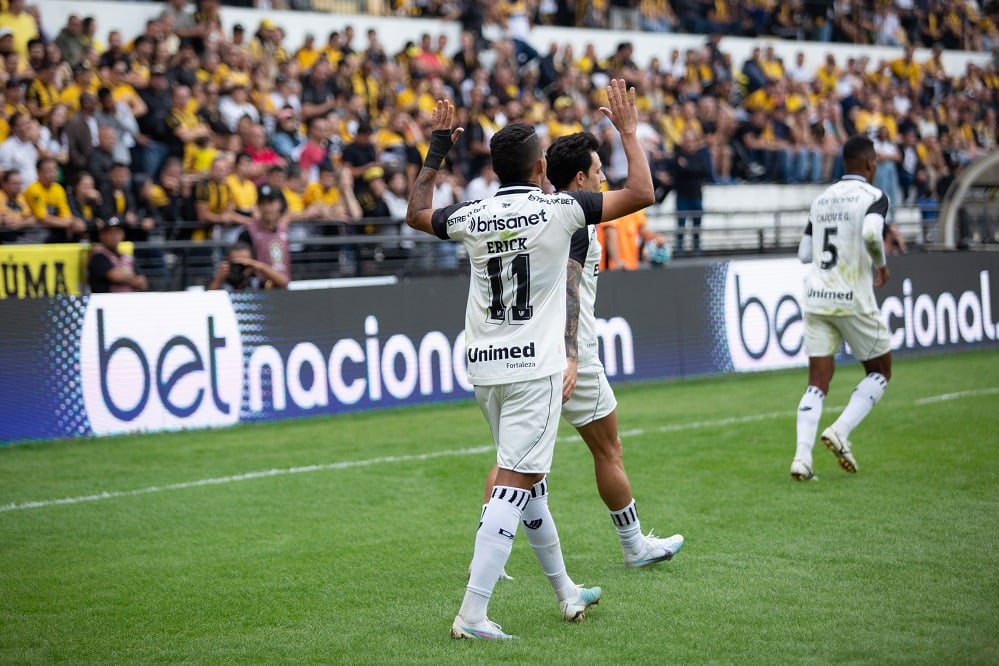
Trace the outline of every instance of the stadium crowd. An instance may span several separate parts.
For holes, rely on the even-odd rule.
[[[887,191],[894,205],[933,204],[964,164],[996,148],[999,76],[993,63],[947,72],[940,55],[948,48],[990,48],[996,46],[995,1],[983,12],[971,2],[879,2],[864,11],[848,11],[857,2],[839,1],[813,37],[898,45],[898,57],[874,62],[862,54],[842,60],[830,53],[819,68],[804,67],[804,53],[784,62],[765,41],[741,64],[722,49],[724,35],[776,34],[813,8],[809,3],[656,1],[591,3],[540,2],[418,3],[393,6],[399,12],[452,17],[465,26],[459,45],[413,21],[413,38],[400,52],[388,53],[373,30],[361,36],[350,26],[289,45],[274,13],[255,26],[222,27],[220,0],[203,0],[190,9],[184,0],[170,0],[140,35],[104,32],[93,17],[73,15],[61,26],[45,26],[23,0],[8,0],[0,18],[0,76],[3,94],[0,137],[0,243],[97,241],[104,220],[119,218],[127,240],[245,241],[258,215],[258,188],[266,185],[281,194],[281,225],[294,224],[290,248],[300,247],[321,230],[345,236],[378,234],[385,220],[399,220],[427,147],[430,112],[439,98],[454,99],[465,134],[438,180],[434,205],[490,194],[498,186],[490,168],[489,137],[512,120],[533,123],[545,141],[586,129],[602,140],[601,155],[611,188],[627,173],[620,141],[598,111],[606,81],[622,77],[637,88],[643,138],[661,202],[674,184],[669,162],[688,133],[710,167],[706,182],[823,183],[839,177],[841,144],[856,131],[874,137],[881,162],[875,184]],[[532,23],[570,20],[558,13],[574,3],[607,10],[595,18],[573,16],[572,24],[626,25],[656,15],[649,7],[668,8],[670,28],[705,34],[704,45],[636,63],[627,40],[608,50],[590,42],[580,54],[569,44],[531,45],[529,31]],[[169,262],[160,249],[142,248],[139,263],[166,272]],[[902,13],[890,41],[882,41],[879,16]],[[482,28],[495,21],[506,36],[486,41]],[[443,243],[434,260],[452,266],[455,258]],[[403,241],[378,252],[413,253],[413,244]],[[930,58],[916,59],[914,45],[932,45]],[[341,269],[353,260],[341,253]]]

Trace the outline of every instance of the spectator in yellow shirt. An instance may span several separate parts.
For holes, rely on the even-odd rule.
[[[311,69],[322,54],[320,50],[315,47],[315,36],[310,33],[306,33],[303,45],[295,51],[295,60],[302,72],[307,72]]]
[[[829,53],[826,57],[825,63],[816,71],[816,79],[821,83],[821,91],[823,95],[830,93],[835,91],[842,72],[836,63],[835,54]]]
[[[112,98],[116,104],[123,102],[128,106],[134,116],[138,118],[146,114],[148,110],[145,103],[138,94],[136,90],[127,80],[129,65],[124,59],[115,62],[107,72],[106,77],[106,86],[111,92]]]
[[[52,109],[59,101],[60,94],[54,83],[55,69],[55,64],[47,60],[42,63],[37,71],[34,79],[28,88],[26,95],[26,104],[32,116],[40,122],[44,123]]]
[[[30,185],[25,192],[25,199],[33,215],[40,224],[50,230],[46,242],[56,243],[61,242],[74,242],[83,238],[87,230],[85,223],[71,214],[65,189],[56,180],[58,172],[56,159],[46,157],[39,160],[37,164],[38,180]]]
[[[6,28],[11,30],[14,36],[14,49],[23,57],[27,57],[28,47],[28,42],[39,37],[39,31],[37,22],[33,16],[25,11],[25,0],[8,0],[6,11],[0,12],[0,29]]]
[[[353,179],[350,170],[345,168],[339,169],[339,175],[335,168],[327,164],[320,164],[319,169],[319,176],[318,180],[307,185],[303,198],[306,208],[316,210],[314,206],[319,206],[320,217],[330,220],[352,220],[362,218],[362,210],[354,194]]]
[[[245,152],[241,152],[236,157],[234,170],[226,179],[236,213],[245,217],[249,220],[256,216],[257,200],[257,186],[254,180],[254,172],[257,168],[251,155]]]
[[[93,69],[85,62],[77,65],[73,69],[73,83],[65,87],[59,94],[59,102],[67,106],[70,111],[74,113],[80,109],[80,98],[82,94],[87,93],[95,94],[99,88],[95,87],[96,78]]]
[[[18,171],[5,171],[0,178],[0,244],[8,243],[40,243],[45,241],[48,232],[39,225],[30,208],[23,192],[23,178]]]
[[[575,101],[570,96],[560,96],[553,103],[554,116],[547,124],[549,139],[553,141],[558,138],[583,131],[583,127],[579,120],[579,116]]]
[[[890,62],[889,64],[892,75],[898,79],[908,81],[914,90],[919,90],[922,77],[922,71],[919,65],[914,59],[914,48],[911,46],[906,46],[904,50],[904,55]]]

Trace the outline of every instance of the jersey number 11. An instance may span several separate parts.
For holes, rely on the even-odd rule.
[[[511,323],[523,322],[531,319],[533,315],[533,308],[530,304],[530,256],[524,252],[513,257],[510,266],[510,276],[515,284],[514,304],[510,309],[510,317]],[[493,257],[488,260],[487,269],[490,287],[490,302],[488,320],[493,323],[502,323],[506,321],[507,306],[503,301],[504,286],[503,281],[503,261],[501,257]]]

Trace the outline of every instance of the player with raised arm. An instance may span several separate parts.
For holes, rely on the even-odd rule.
[[[799,403],[797,415],[797,448],[790,470],[793,479],[801,481],[817,479],[813,470],[812,451],[825,399],[835,368],[835,356],[845,339],[854,357],[861,361],[867,374],[854,390],[846,407],[834,423],[822,432],[821,441],[836,457],[841,468],[850,473],[857,473],[857,466],[848,437],[883,396],[891,375],[890,334],[881,317],[873,289],[886,283],[889,277],[884,248],[885,220],[889,207],[887,195],[870,184],[877,167],[877,157],[872,140],[857,134],[847,140],[843,147],[844,177],[821,193],[810,208],[808,224],[798,250],[799,260],[811,264],[805,282],[805,345],[809,360],[808,386]]]
[[[684,540],[678,533],[666,539],[643,534],[629,479],[623,463],[623,448],[619,436],[615,397],[599,357],[595,305],[601,250],[595,227],[589,226],[575,232],[572,237],[567,268],[567,304],[565,334],[567,368],[563,376],[562,416],[575,427],[592,454],[597,487],[601,498],[607,507],[621,543],[625,564],[630,567],[643,567],[671,559],[683,546]],[[598,152],[599,141],[587,131],[556,138],[546,153],[548,179],[557,191],[599,192],[606,179]],[[487,480],[487,498],[492,486],[497,468],[493,467]]]
[[[571,236],[576,230],[644,208],[655,200],[650,171],[638,138],[634,88],[628,90],[624,81],[613,80],[607,88],[609,106],[600,108],[619,131],[630,165],[625,188],[611,193],[576,192],[548,195],[540,189],[546,174],[546,158],[533,127],[517,123],[504,127],[490,139],[491,160],[502,187],[493,197],[477,202],[464,202],[438,209],[432,209],[433,182],[438,168],[462,130],[452,129],[454,106],[440,99],[433,113],[431,145],[411,194],[406,218],[409,226],[444,239],[461,240],[469,255],[471,271],[465,319],[466,357],[469,377],[496,444],[499,469],[492,496],[482,516],[463,602],[450,630],[453,638],[512,639],[487,617],[488,602],[511,551],[518,524],[523,520],[540,526],[526,533],[530,544],[557,597],[564,619],[581,620],[587,608],[600,600],[601,588],[578,588],[566,572],[558,535],[547,502],[547,474],[550,470],[562,399],[562,376],[565,365],[566,262]]]

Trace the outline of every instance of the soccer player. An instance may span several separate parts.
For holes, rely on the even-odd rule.
[[[496,444],[499,469],[491,498],[483,513],[463,602],[451,628],[451,637],[500,640],[513,638],[486,617],[489,599],[511,551],[519,522],[538,524],[526,536],[559,600],[564,619],[581,620],[587,608],[600,600],[601,588],[578,588],[566,572],[555,524],[548,508],[546,475],[550,470],[561,404],[562,373],[565,368],[566,261],[571,237],[575,230],[643,208],[655,201],[650,171],[638,137],[634,88],[628,90],[624,81],[613,80],[607,88],[609,107],[600,108],[619,132],[630,164],[625,188],[607,194],[580,192],[546,195],[541,188],[546,172],[546,159],[534,127],[517,123],[504,127],[489,141],[493,165],[502,186],[494,197],[478,202],[464,202],[438,209],[432,209],[433,184],[439,165],[463,130],[452,129],[454,106],[440,99],[433,113],[431,145],[408,202],[407,223],[415,229],[464,243],[472,266],[465,321],[467,372]]]
[[[592,454],[598,492],[607,507],[621,543],[626,565],[630,567],[645,567],[671,558],[683,547],[684,539],[679,533],[666,539],[643,535],[629,479],[624,466],[622,444],[619,437],[615,395],[607,379],[598,354],[598,341],[594,311],[601,251],[595,227],[590,226],[573,233],[567,267],[567,304],[565,340],[568,367],[563,376],[563,399],[562,416],[577,429]],[[557,138],[546,152],[548,179],[558,191],[571,192],[579,191],[598,192],[606,179],[598,153],[599,141],[587,131]],[[487,491],[491,488],[497,470],[495,466],[487,479]],[[525,523],[526,531],[532,527]]]
[[[822,432],[821,441],[836,457],[841,468],[850,473],[857,473],[857,466],[848,437],[883,396],[891,375],[890,336],[875,299],[873,288],[882,286],[889,278],[884,246],[885,219],[889,209],[889,200],[883,192],[870,184],[877,167],[877,157],[872,140],[857,134],[847,140],[842,149],[845,174],[841,180],[827,188],[812,204],[807,225],[797,253],[801,262],[812,264],[805,281],[805,345],[809,360],[808,386],[799,403],[797,415],[797,448],[790,470],[793,479],[801,481],[816,479],[812,464],[812,450],[823,407],[835,367],[834,357],[845,339],[854,357],[861,361],[867,374],[854,390],[846,407],[834,423]]]

